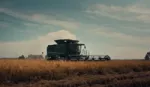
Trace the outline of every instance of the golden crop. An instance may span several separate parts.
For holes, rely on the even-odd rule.
[[[112,75],[127,74],[133,72],[145,72],[150,71],[150,63],[149,61],[135,60],[121,60],[103,61],[75,61],[55,61],[37,60],[19,60],[15,59],[17,60],[0,60],[0,77],[1,77],[0,81],[3,85],[3,83],[12,82],[28,82],[32,81],[49,80],[59,80],[68,78],[75,77],[87,75],[89,76],[94,75],[104,75],[102,76]],[[91,76],[90,78],[92,78]]]

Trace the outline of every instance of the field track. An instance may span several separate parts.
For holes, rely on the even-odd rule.
[[[56,61],[36,60],[18,60],[14,59],[16,60],[0,60],[0,78],[1,76],[0,83],[0,87],[150,87],[150,61],[138,60],[125,60],[101,61],[95,61],[97,62],[91,61],[85,61],[87,62],[81,61],[77,62],[67,61]]]

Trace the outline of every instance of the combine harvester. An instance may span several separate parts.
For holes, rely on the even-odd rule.
[[[111,58],[107,55],[102,56],[100,55],[89,55],[89,53],[86,49],[86,48],[85,44],[79,43],[79,41],[78,40],[64,39],[59,39],[54,41],[58,44],[48,45],[47,48],[47,52],[46,59],[49,60],[74,60],[81,61],[100,60],[111,60]]]

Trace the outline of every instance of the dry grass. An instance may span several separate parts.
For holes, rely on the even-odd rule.
[[[11,84],[18,84],[13,86],[18,87],[26,83],[30,83],[30,86],[31,87],[44,87],[47,85],[50,86],[50,85],[56,87],[65,87],[69,86],[74,87],[78,86],[89,87],[87,86],[101,87],[105,86],[112,87],[121,87],[125,86],[122,84],[128,84],[128,87],[134,87],[134,83],[142,85],[150,82],[149,76],[150,78],[150,61],[142,61],[138,60],[122,61],[121,60],[117,61],[112,61],[92,62],[91,61],[87,62],[82,61],[80,62],[56,61],[36,60],[0,60],[0,75],[1,79],[0,80],[1,86],[6,86],[6,82],[8,87],[9,87],[8,83]],[[39,85],[44,84],[45,86],[41,86]],[[28,87],[29,85],[25,85],[23,86]],[[135,81],[130,81],[133,80]]]

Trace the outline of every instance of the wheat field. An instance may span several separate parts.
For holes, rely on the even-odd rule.
[[[149,87],[150,85],[150,61],[138,60],[122,60],[102,61],[56,61],[36,60],[19,60],[16,59],[12,60],[0,60],[0,87]]]

